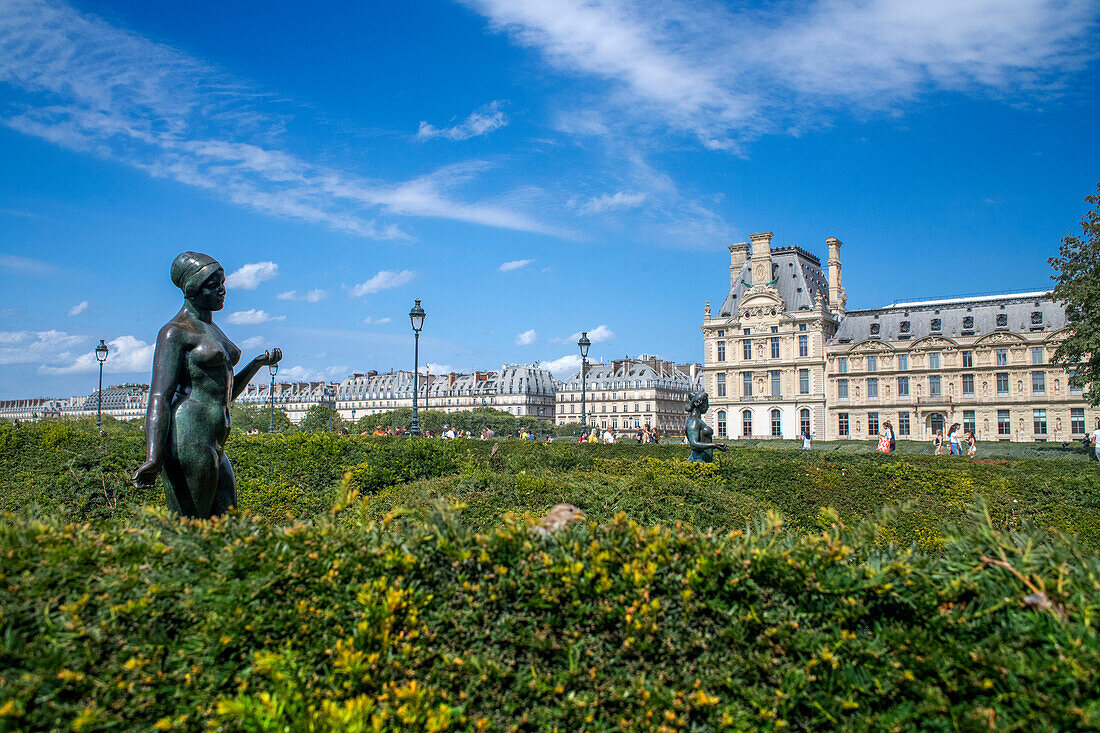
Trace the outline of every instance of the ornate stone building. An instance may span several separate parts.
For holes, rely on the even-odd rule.
[[[636,359],[627,358],[615,360],[608,364],[602,362],[588,365],[585,376],[585,399],[587,424],[592,427],[634,430],[647,424],[665,434],[682,433],[688,394],[692,389],[698,365],[680,365],[644,354]],[[558,386],[556,422],[560,425],[581,421],[581,375],[580,370]]]
[[[839,240],[828,239],[830,279],[826,277],[816,256],[797,246],[771,247],[772,232],[751,235],[751,242],[730,245],[730,290],[715,313],[707,301],[702,328],[704,339],[704,386],[711,399],[707,420],[720,438],[747,437],[794,438],[806,430],[818,437],[826,433],[826,343],[836,331],[846,299],[840,280]]]
[[[518,417],[523,416],[552,420],[556,382],[549,371],[536,365],[504,364],[500,371],[477,371],[469,374],[421,375],[418,380],[417,396],[419,408],[452,412],[484,407],[506,411]],[[336,406],[343,418],[354,421],[366,415],[385,413],[395,409],[412,407],[413,375],[412,371],[398,371],[385,374],[374,372],[356,374],[340,383],[336,393]]]
[[[1081,390],[1069,387],[1065,368],[1049,364],[1067,325],[1064,309],[1042,292],[1008,295],[899,303],[883,308],[848,312],[828,349],[828,398],[829,424],[826,433],[830,438],[868,438],[877,435],[884,420],[890,420],[900,439],[931,440],[934,433],[957,422],[980,440],[1021,441],[1077,441],[1093,429],[1100,412],[1085,405]]]
[[[336,384],[323,381],[312,381],[308,382],[276,382],[274,392],[275,409],[285,412],[292,423],[297,424],[304,418],[310,407],[319,404],[335,404]],[[254,382],[247,385],[237,402],[255,406],[266,406],[270,404],[271,396],[271,386],[269,382]]]
[[[1065,369],[1049,364],[1067,325],[1063,308],[1041,293],[898,303],[884,308],[848,311],[841,279],[840,240],[828,238],[828,278],[815,256],[795,246],[771,247],[772,233],[752,234],[751,242],[731,245],[730,290],[715,315],[708,301],[704,311],[704,385],[711,398],[708,419],[718,437],[795,438],[807,429],[813,437],[828,439],[866,439],[876,437],[885,421],[890,420],[899,439],[930,440],[935,431],[957,422],[981,440],[1042,441],[1079,439],[1094,428],[1100,412],[1086,405],[1079,390],[1069,388]]]

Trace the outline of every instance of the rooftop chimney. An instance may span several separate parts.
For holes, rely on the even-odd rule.
[[[738,276],[745,262],[748,260],[750,243],[746,242],[732,244],[728,247],[731,256],[730,273],[730,286],[732,290],[738,282]]]
[[[846,295],[842,285],[841,270],[840,249],[842,242],[834,237],[830,237],[826,241],[828,248],[829,285],[829,305],[835,315],[843,315],[846,311]]]
[[[770,243],[773,236],[772,232],[763,232],[750,235],[752,247],[751,258],[751,269],[752,285],[756,286],[766,284],[772,280],[771,250]]]

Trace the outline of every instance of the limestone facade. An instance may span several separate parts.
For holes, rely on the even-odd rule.
[[[504,364],[499,371],[477,371],[467,374],[450,373],[443,375],[421,374],[417,381],[417,399],[419,408],[451,413],[479,408],[490,408],[508,412],[518,417],[533,417],[549,421],[553,419],[554,397],[557,382],[549,371],[536,365]],[[397,371],[384,374],[373,372],[356,374],[340,383],[336,392],[336,406],[342,417],[354,421],[364,416],[412,407],[413,371]]]
[[[685,410],[690,390],[701,386],[701,370],[695,364],[681,365],[644,354],[639,357],[618,359],[608,363],[600,362],[588,365],[585,371],[584,387],[586,423],[591,427],[633,431],[648,424],[665,435],[681,433],[686,415]],[[579,371],[558,386],[556,423],[560,425],[581,422],[582,398],[581,372]]]
[[[945,434],[954,422],[986,441],[1077,441],[1096,428],[1100,412],[1085,403],[1080,389],[1069,387],[1067,370],[1049,363],[1065,333],[1066,320],[1063,308],[1042,292],[985,297],[900,303],[884,308],[848,312],[828,350],[829,438],[874,438],[884,421],[889,419],[899,438],[930,441],[938,429]]]
[[[751,235],[752,242],[731,245],[730,290],[715,313],[707,302],[702,327],[704,343],[703,384],[710,398],[710,410],[705,418],[719,438],[795,438],[805,430],[818,437],[826,434],[826,345],[837,329],[845,298],[840,281],[839,240],[829,239],[830,271],[835,273],[835,283],[831,287],[816,256],[796,246],[771,247],[772,232]],[[830,301],[842,304],[831,310]]]
[[[1069,389],[1066,370],[1049,363],[1067,327],[1064,309],[1045,292],[900,303],[883,308],[849,311],[841,279],[840,240],[828,238],[828,278],[816,257],[796,246],[772,247],[772,233],[753,234],[750,242],[731,245],[730,290],[715,313],[707,301],[702,326],[704,349],[703,380],[711,401],[707,420],[719,438],[796,438],[806,430],[818,439],[874,439],[888,419],[899,439],[930,440],[935,431],[957,422],[981,440],[1030,441],[1076,441],[1100,425],[1100,410],[1087,406],[1079,389]]]

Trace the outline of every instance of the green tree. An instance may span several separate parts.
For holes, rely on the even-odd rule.
[[[299,424],[299,429],[309,432],[339,432],[344,425],[344,421],[335,408],[329,405],[317,404],[310,407]]]
[[[1085,197],[1092,207],[1081,220],[1083,237],[1066,235],[1062,240],[1060,256],[1050,258],[1049,263],[1058,272],[1053,278],[1057,283],[1052,293],[1053,298],[1065,304],[1069,334],[1059,346],[1052,361],[1075,371],[1068,383],[1085,389],[1085,399],[1093,406],[1100,404],[1100,184],[1097,195]]]
[[[270,407],[232,403],[230,407],[231,428],[246,433],[254,429],[264,433],[269,432],[271,421]],[[276,432],[285,433],[294,431],[294,427],[286,413],[281,410],[276,409],[274,415],[274,427]]]

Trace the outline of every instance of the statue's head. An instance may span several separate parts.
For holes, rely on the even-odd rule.
[[[708,394],[704,391],[690,393],[688,403],[687,412],[691,412],[697,410],[701,413],[705,413],[709,408],[709,399]]]
[[[171,278],[174,284],[181,289],[186,299],[203,310],[219,310],[224,306],[225,292],[225,273],[221,265],[209,255],[193,252],[183,252],[175,258],[171,268]]]

